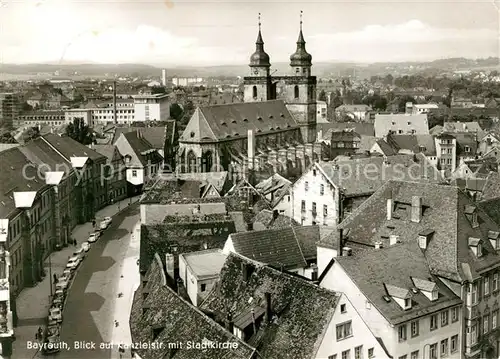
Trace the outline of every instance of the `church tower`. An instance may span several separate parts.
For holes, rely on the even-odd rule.
[[[312,56],[306,51],[304,38],[302,30],[302,10],[300,13],[300,29],[298,38],[296,51],[290,57],[291,74],[286,81],[286,97],[287,107],[300,125],[303,139],[307,143],[312,143],[316,141],[316,89],[317,81],[316,76],[311,76]]]
[[[244,102],[248,102],[267,101],[272,99],[272,85],[270,73],[270,67],[271,67],[269,55],[264,50],[264,44],[261,33],[261,29],[260,12],[258,24],[259,28],[256,44],[256,49],[250,58],[250,76],[244,77]]]

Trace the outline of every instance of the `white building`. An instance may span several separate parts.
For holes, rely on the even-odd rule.
[[[172,84],[173,82],[174,86],[191,86],[202,83],[203,82],[203,78],[195,77],[191,78],[183,77],[173,77],[172,80]]]
[[[316,122],[319,123],[329,123],[327,114],[328,108],[327,103],[328,102],[324,101],[317,100],[316,103],[317,111]]]
[[[405,134],[428,135],[429,133],[427,114],[418,114],[414,115],[410,114],[376,114],[374,123],[375,133],[375,137],[379,138],[383,138],[389,134]]]
[[[153,121],[165,121],[169,119],[170,115],[170,107],[169,96],[166,94],[155,94],[153,95],[137,95],[133,96],[134,102],[134,114],[135,116],[134,121],[136,122]]]
[[[363,251],[352,255],[337,257],[324,275],[319,286],[342,293],[351,300],[353,308],[384,346],[391,357],[400,359],[435,358],[461,358],[462,354],[460,337],[462,321],[462,301],[437,277],[432,276],[421,249],[416,240],[400,243],[396,238],[390,247]]]
[[[425,156],[421,153],[414,155],[403,154],[391,156],[377,156],[341,159],[335,161],[314,163],[312,168],[296,181],[292,186],[291,217],[298,223],[305,225],[320,225],[335,226],[343,218],[357,208],[372,194],[386,182],[392,179],[420,181],[440,182],[442,178],[435,166],[428,162]],[[289,200],[284,196],[283,202]]]
[[[224,264],[227,257],[220,249],[211,249],[202,251],[180,254],[179,257],[179,275],[183,282],[184,286],[193,305],[198,306],[210,291],[219,277],[220,270]]]
[[[93,110],[91,109],[68,109],[64,111],[65,122],[68,123],[73,123],[75,118],[83,119],[85,124],[91,127],[95,126],[94,125],[94,121]]]
[[[439,106],[436,104],[414,104],[412,107],[412,113],[413,115],[420,114],[424,114],[429,112],[429,110],[435,109],[439,109]]]

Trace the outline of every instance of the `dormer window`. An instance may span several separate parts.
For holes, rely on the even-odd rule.
[[[429,229],[428,229],[419,233],[418,241],[420,249],[426,249],[434,232],[433,230]]]
[[[472,251],[476,257],[481,257],[483,254],[483,250],[481,241],[479,238],[469,237],[468,241],[469,247]]]
[[[434,301],[438,299],[438,291],[437,284],[434,282],[430,280],[423,279],[417,278],[411,278],[415,287],[416,290],[419,291],[427,297],[430,301]]]
[[[471,148],[469,146],[465,146],[465,152],[468,152],[466,153],[471,152]]]
[[[411,307],[411,300],[410,298],[406,298],[404,304],[405,302],[405,309],[410,309]]]
[[[403,310],[406,310],[411,309],[412,300],[411,302],[412,295],[412,292],[408,289],[395,286],[387,284],[385,284],[385,287],[388,294]]]
[[[479,226],[477,212],[476,207],[472,205],[467,205],[465,206],[465,210],[464,212],[472,227],[472,228],[476,228]]]
[[[494,231],[488,231],[488,238],[493,248],[497,250],[500,249],[500,239],[499,241],[500,232]]]

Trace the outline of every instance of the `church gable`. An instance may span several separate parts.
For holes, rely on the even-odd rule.
[[[204,140],[209,140],[213,141],[218,139],[215,136],[203,114],[199,107],[195,111],[184,131],[181,136],[180,141],[191,142],[200,142]]]

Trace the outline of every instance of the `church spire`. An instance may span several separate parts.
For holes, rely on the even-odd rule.
[[[259,12],[258,17],[258,34],[256,42],[256,49],[250,58],[250,67],[270,67],[270,60],[269,55],[265,52],[264,47],[264,42],[262,38],[261,29],[261,15]]]
[[[305,42],[302,30],[303,21],[302,19],[303,15],[303,11],[301,9],[300,14],[300,19],[299,36],[298,36],[296,52],[290,56],[291,64],[292,67],[301,66],[311,66],[312,57],[306,50],[305,46],[306,42]]]

